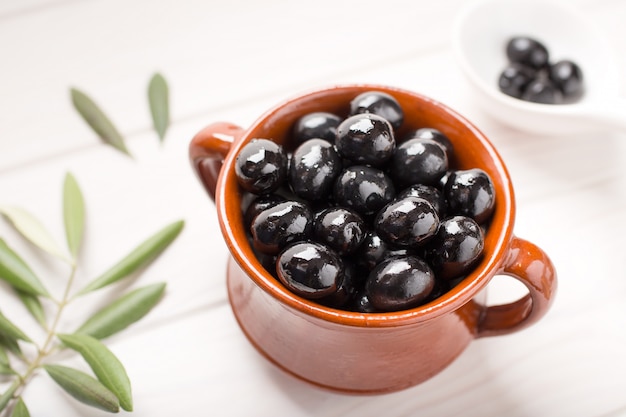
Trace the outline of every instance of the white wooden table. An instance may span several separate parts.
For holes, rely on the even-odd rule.
[[[184,218],[187,226],[176,242],[138,279],[83,299],[70,310],[59,330],[70,331],[118,290],[166,280],[167,296],[146,318],[107,342],[124,364],[132,380],[136,416],[454,416],[626,416],[626,271],[624,261],[626,226],[626,133],[554,137],[539,137],[512,130],[494,121],[476,105],[451,53],[450,27],[464,0],[319,1],[304,3],[275,0],[231,2],[182,0],[0,0],[0,203],[21,206],[37,216],[60,242],[64,237],[61,209],[62,182],[66,171],[75,174],[87,203],[87,229],[77,281],[86,282],[115,262],[146,237],[171,221]],[[394,85],[418,91],[444,102],[473,120],[496,145],[508,166],[516,187],[518,211],[515,233],[540,245],[551,257],[559,272],[560,288],[552,310],[535,326],[510,336],[476,340],[451,367],[422,385],[393,394],[369,397],[339,395],[314,388],[279,371],[252,348],[236,324],[227,300],[224,275],[227,255],[216,220],[215,210],[191,171],[186,150],[191,137],[210,121],[227,120],[246,126],[270,106],[301,91],[342,82],[368,82]],[[71,107],[69,88],[78,87],[95,99],[126,137],[134,160],[101,143]],[[30,383],[23,396],[33,416],[101,416],[106,414],[74,402],[43,373]],[[622,0],[574,0],[575,4],[600,26],[616,51],[622,73],[626,72],[626,3]],[[0,236],[25,257],[54,293],[62,289],[68,269],[23,241],[6,221],[0,221]],[[168,80],[171,92],[172,124],[162,147],[152,129],[146,97],[147,80],[158,70]],[[44,335],[3,282],[0,286],[0,310],[36,338]],[[497,278],[490,292],[496,302],[519,296],[520,288],[506,278]],[[66,354],[62,362],[88,370],[79,357]],[[7,387],[6,379],[0,379],[0,393]]]

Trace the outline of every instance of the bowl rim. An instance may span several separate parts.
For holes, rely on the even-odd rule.
[[[338,84],[302,92],[285,100],[266,111],[234,141],[225,159],[218,179],[215,200],[220,228],[231,255],[242,269],[255,284],[283,305],[310,317],[337,324],[359,327],[386,327],[406,325],[431,320],[453,311],[470,302],[479,291],[485,287],[493,276],[501,272],[513,234],[515,211],[514,192],[509,173],[501,157],[493,145],[482,132],[467,119],[444,104],[418,93],[401,88],[376,84]],[[230,218],[241,218],[241,202],[237,195],[239,190],[234,171],[234,164],[239,150],[249,141],[255,137],[255,132],[270,118],[290,108],[297,108],[302,101],[325,97],[338,93],[357,93],[371,90],[383,91],[392,95],[396,94],[433,106],[458,122],[468,131],[485,152],[499,176],[501,186],[496,185],[497,201],[490,232],[496,221],[500,229],[494,239],[494,250],[484,256],[479,266],[452,289],[438,298],[423,305],[411,309],[393,312],[367,313],[355,312],[326,307],[290,292],[280,282],[267,272],[253,254],[243,232],[243,226],[231,225]]]

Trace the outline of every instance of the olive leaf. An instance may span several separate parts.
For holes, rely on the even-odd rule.
[[[26,292],[35,295],[40,295],[49,297],[49,293],[43,286],[38,278],[26,263],[8,246],[4,240],[0,238],[0,279],[4,280],[13,286]]]
[[[48,364],[42,366],[49,375],[57,384],[78,401],[102,410],[115,413],[119,412],[119,400],[114,394],[99,381],[91,376],[81,371],[61,365]]]
[[[97,312],[86,321],[76,332],[89,335],[98,339],[103,339],[116,333],[126,328],[144,317],[159,301],[162,298],[166,285],[165,283],[158,283],[134,290],[111,303],[111,304]]]
[[[0,213],[10,221],[16,230],[22,234],[22,236],[41,249],[58,258],[66,262],[71,262],[66,254],[57,243],[51,235],[40,222],[31,214],[25,210],[17,207],[5,206],[0,206]]]
[[[6,351],[10,352],[19,357],[23,357],[23,355],[20,347],[16,340],[5,336],[1,333],[0,334],[0,347],[2,347],[7,350]]]
[[[15,374],[15,372],[12,368],[7,354],[2,346],[0,346],[0,375],[10,375]]]
[[[170,121],[169,112],[169,91],[167,83],[164,77],[159,73],[154,74],[149,83],[148,90],[148,96],[153,125],[161,141],[163,141]]]
[[[8,366],[10,364],[8,356],[5,349],[1,344],[0,346],[0,365],[6,365]]]
[[[63,212],[67,243],[74,260],[76,260],[80,247],[82,239],[84,227],[84,221],[85,213],[84,200],[80,188],[72,174],[68,173],[65,178],[63,189]]]
[[[81,354],[101,383],[117,396],[120,406],[127,411],[133,411],[132,398],[130,381],[126,372],[123,366],[117,357],[103,344],[98,340],[86,334],[57,334],[57,337],[69,348]]]
[[[0,375],[11,375],[15,374],[15,372],[10,366],[6,364],[0,363]]]
[[[30,413],[23,400],[21,397],[19,397],[12,414],[11,417],[30,417]]]
[[[0,395],[0,411],[4,410],[13,397],[16,391],[19,386],[20,385],[19,380],[15,380],[9,387],[5,392]]]
[[[0,311],[0,334],[1,334],[10,339],[18,340],[22,340],[27,342],[32,343],[32,340],[20,329],[14,324],[5,316]]]
[[[112,392],[120,400],[120,405],[125,411],[133,411],[133,401],[130,384],[130,380],[123,365],[119,360],[102,342],[88,335],[78,333],[76,334],[57,334],[57,336],[65,346],[81,354],[100,382]]]
[[[38,297],[20,290],[16,289],[18,296],[26,308],[39,324],[45,329],[47,328],[47,323],[45,313],[42,305]]]
[[[97,278],[88,284],[87,286],[77,293],[77,295],[82,295],[111,284],[120,280],[132,274],[141,268],[146,266],[158,257],[173,241],[179,234],[183,228],[185,222],[181,220],[168,225],[136,247],[132,252]]]
[[[115,126],[93,100],[84,93],[76,88],[71,88],[71,96],[72,102],[75,108],[85,121],[95,132],[103,142],[111,146],[129,156],[131,155],[126,146],[124,139]]]

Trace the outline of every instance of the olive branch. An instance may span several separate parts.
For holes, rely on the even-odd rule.
[[[0,411],[13,409],[12,416],[30,416],[21,395],[35,373],[43,370],[62,388],[78,401],[109,412],[118,412],[120,408],[131,412],[133,406],[130,381],[121,362],[105,345],[102,340],[121,331],[142,318],[157,304],[164,294],[166,283],[157,283],[142,287],[124,294],[88,318],[72,333],[59,333],[58,329],[65,307],[80,297],[108,286],[135,274],[149,265],[171,244],[183,229],[184,221],[177,221],[166,226],[134,248],[130,253],[77,291],[73,290],[79,263],[85,220],[85,208],[82,193],[74,177],[68,173],[65,177],[63,192],[63,212],[67,250],[58,245],[40,222],[25,210],[10,206],[0,206],[0,212],[25,239],[67,265],[70,271],[61,297],[53,296],[25,260],[0,237],[0,279],[6,282],[45,332],[44,342],[36,342],[0,310],[0,377],[9,381],[9,387],[0,392]],[[80,370],[52,363],[52,353],[69,348],[81,355],[92,370],[94,377]],[[54,314],[48,315],[47,310],[53,310]]]
[[[134,275],[154,261],[179,235],[185,225],[182,220],[169,224],[136,246],[129,254],[77,291],[73,289],[79,264],[85,221],[85,206],[82,193],[74,177],[68,173],[65,177],[63,189],[63,216],[67,248],[62,248],[40,222],[26,210],[12,206],[0,206],[0,214],[31,244],[67,265],[70,271],[61,297],[53,296],[25,260],[0,237],[0,279],[6,283],[45,332],[44,340],[39,342],[31,338],[0,310],[0,416],[25,417],[31,416],[21,395],[36,373],[44,372],[66,392],[80,402],[109,412],[132,411],[133,405],[130,380],[121,362],[101,340],[121,331],[144,317],[161,299],[165,291],[166,283],[157,283],[136,289],[120,296],[108,305],[89,317],[73,333],[59,333],[58,329],[65,309],[74,300]],[[123,137],[111,121],[89,96],[73,87],[70,91],[74,108],[104,143],[130,156]],[[169,124],[169,93],[167,83],[159,73],[153,75],[148,86],[148,99],[154,128],[162,143]],[[77,369],[53,363],[53,354],[69,348],[81,355],[93,373],[89,374]]]

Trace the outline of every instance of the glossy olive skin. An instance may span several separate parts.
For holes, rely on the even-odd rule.
[[[244,146],[237,156],[235,167],[235,172],[239,185],[246,190],[256,194],[264,194],[272,192],[282,185],[286,178],[287,172],[288,157],[281,146],[267,139],[254,139]]]
[[[355,294],[352,300],[347,307],[348,310],[363,313],[375,313],[378,311],[371,303],[367,294],[364,289]]]
[[[345,169],[336,180],[333,193],[336,204],[350,208],[354,210],[362,216],[370,216],[377,212],[394,198],[395,194],[395,188],[391,179],[382,171],[371,167],[360,165],[355,165]]]
[[[563,94],[561,91],[553,82],[546,78],[539,78],[532,81],[526,88],[522,95],[521,99],[526,101],[543,104],[562,104],[564,100]]]
[[[425,258],[439,279],[450,280],[460,277],[469,273],[480,259],[484,249],[484,236],[481,228],[473,219],[463,216],[453,216],[442,221],[436,234],[429,242],[424,252]]]
[[[372,113],[382,117],[391,123],[391,124],[394,129],[398,129],[402,124],[404,120],[404,112],[397,100],[392,96],[384,92],[373,91],[361,93],[350,102],[350,114],[352,115],[366,113]]]
[[[377,215],[374,221],[374,227],[378,236],[386,242],[393,245],[415,247],[422,245],[435,234],[439,225],[439,218],[434,208],[427,200],[416,197],[409,196],[402,199],[396,199],[383,208]]]
[[[310,139],[300,145],[293,153],[289,169],[289,184],[294,193],[300,197],[313,201],[325,200],[331,191],[335,181],[342,169],[342,163],[340,158],[333,145],[322,139]]]
[[[410,139],[430,139],[436,142],[445,150],[449,163],[454,156],[454,145],[446,135],[439,130],[434,128],[425,127],[410,131],[405,137],[403,141]]]
[[[549,77],[554,84],[563,94],[564,99],[571,100],[578,97],[582,93],[583,85],[583,78],[582,71],[577,64],[569,60],[562,60],[555,63],[550,66]]]
[[[405,257],[392,257],[380,263],[370,274],[366,283],[365,288],[369,301],[376,310],[385,311],[396,311],[416,307],[422,304],[429,296],[435,285],[435,275],[427,263],[416,256],[407,256]]]
[[[501,92],[515,98],[521,98],[528,85],[535,79],[536,72],[533,68],[517,63],[511,63],[501,72],[498,82],[498,86]]]
[[[542,43],[535,39],[524,36],[518,36],[510,39],[506,46],[506,54],[510,61],[520,63],[535,69],[541,69],[547,67],[549,60],[549,54],[547,48]]]
[[[316,240],[327,245],[336,251],[341,255],[346,255],[352,253],[357,250],[363,241],[366,233],[364,220],[357,213],[350,209],[339,207],[332,207],[322,211],[322,212],[315,216],[313,234]]]
[[[335,142],[337,128],[342,120],[339,116],[328,112],[314,112],[305,115],[298,119],[294,125],[292,131],[292,136],[294,145],[299,145],[310,139],[319,138],[327,141],[331,143]]]
[[[380,116],[373,114],[366,113],[351,116],[344,120],[337,128],[337,134],[335,145],[339,154],[343,157],[352,161],[356,164],[367,164],[376,167],[384,165],[393,155],[395,148],[395,139],[393,129],[390,123],[385,119]]]
[[[286,198],[278,194],[268,194],[266,195],[260,195],[253,199],[247,208],[244,213],[244,223],[247,229],[249,229],[254,219],[258,214],[267,209],[274,206],[279,203],[284,202]]]
[[[288,246],[277,256],[276,268],[278,277],[282,284],[297,295],[310,299],[318,299],[332,295],[337,291],[343,281],[345,268],[342,260],[338,254],[326,246],[315,242],[301,241]]]
[[[414,184],[403,190],[397,195],[396,199],[400,199],[411,196],[425,199],[431,204],[437,213],[437,215],[441,218],[446,214],[446,202],[443,194],[437,187],[420,184]]]
[[[259,251],[268,254],[277,254],[279,251],[290,243],[306,239],[310,236],[313,228],[313,214],[310,208],[301,202],[288,200],[270,207],[258,214],[253,220],[250,228],[253,241],[254,248]]]
[[[354,266],[344,260],[344,274],[343,279],[337,288],[335,292],[319,300],[319,303],[332,308],[342,309],[352,302],[360,288],[362,286],[356,274]]]
[[[448,169],[448,161],[446,152],[438,143],[431,139],[423,139],[415,138],[404,142],[397,147],[391,161],[389,171],[391,176],[394,180],[396,185],[405,187],[414,184],[435,185]]]
[[[495,201],[496,197],[494,184],[488,174],[484,171],[475,167],[474,169],[452,171],[449,176],[444,189],[444,193],[447,201],[449,214],[467,216],[472,218],[479,224],[486,222],[491,216],[495,207]]]
[[[390,247],[376,232],[369,230],[366,234],[361,245],[355,255],[354,261],[359,268],[368,272],[372,270],[376,265],[386,258],[387,253]]]

